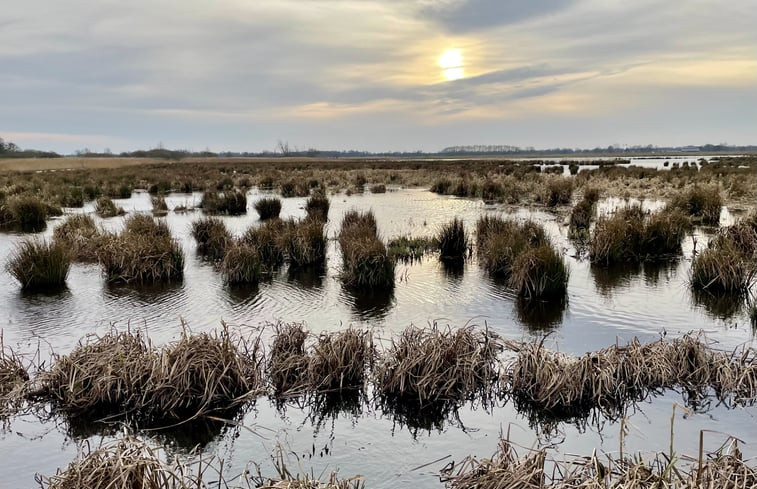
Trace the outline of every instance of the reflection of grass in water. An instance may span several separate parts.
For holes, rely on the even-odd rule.
[[[519,321],[526,325],[531,332],[549,330],[561,324],[568,302],[567,298],[560,298],[548,301],[518,298],[516,301],[516,310]]]
[[[708,315],[715,319],[727,320],[741,313],[744,308],[746,301],[746,294],[740,293],[713,293],[706,290],[692,289],[692,296],[694,305],[703,308]]]
[[[642,269],[641,264],[629,263],[621,266],[603,267],[592,265],[590,270],[597,292],[604,297],[611,297],[614,289],[630,285],[632,278],[640,273]]]
[[[287,281],[303,289],[318,289],[323,287],[323,280],[326,275],[326,270],[324,265],[314,265],[312,266],[294,267],[290,267],[287,272]]]
[[[343,285],[342,289],[346,296],[351,307],[356,315],[362,319],[383,319],[389,312],[394,303],[394,289],[384,290],[385,289],[367,290],[363,290]]]

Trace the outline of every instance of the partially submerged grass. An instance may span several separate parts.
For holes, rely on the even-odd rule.
[[[305,389],[308,366],[308,360],[305,350],[305,342],[308,336],[302,323],[280,323],[274,326],[275,332],[273,338],[270,355],[268,362],[268,377],[276,395],[299,394]]]
[[[757,252],[757,213],[741,220],[732,226],[723,229],[711,241],[706,249],[695,256],[692,265],[690,281],[693,288],[718,293],[730,293],[745,294],[757,280],[757,260],[754,256]]]
[[[470,242],[463,221],[458,218],[454,218],[451,222],[444,224],[439,230],[436,237],[440,253],[440,259],[443,261],[463,261],[470,252]]]
[[[167,215],[169,210],[166,202],[164,197],[152,197],[151,201],[152,203],[152,208],[153,208],[152,212],[154,216],[163,216]]]
[[[90,215],[84,214],[76,214],[67,218],[64,223],[55,228],[53,235],[55,240],[68,250],[71,255],[75,260],[83,262],[97,262],[97,251],[103,240],[103,234],[96,225],[94,220]]]
[[[263,271],[259,250],[246,244],[232,244],[225,252],[220,268],[225,282],[231,285],[253,285],[258,283],[262,277]]]
[[[22,288],[26,290],[35,290],[64,287],[71,263],[71,256],[68,249],[61,243],[54,240],[49,241],[35,238],[25,240],[19,243],[9,258],[6,267],[7,271],[20,283]]]
[[[477,252],[481,263],[488,272],[494,276],[508,278],[512,275],[512,268],[517,257],[528,249],[541,246],[549,242],[543,227],[532,221],[519,222],[514,220],[504,219],[500,217],[484,216],[477,223]]]
[[[374,356],[374,350],[371,338],[367,331],[350,328],[339,332],[321,334],[309,352],[308,381],[309,387],[313,392],[322,393],[332,393],[353,390],[359,391],[363,389],[367,380],[368,367],[373,364]]]
[[[417,406],[448,402],[456,403],[476,399],[489,399],[493,397],[497,384],[496,379],[499,374],[497,355],[502,349],[497,337],[488,331],[480,331],[468,326],[457,330],[435,326],[423,329],[411,326],[403,331],[398,338],[392,339],[391,345],[376,366],[376,389],[386,404],[407,403]]]
[[[681,210],[687,215],[708,225],[718,226],[723,200],[717,186],[703,186],[695,185],[684,191],[680,192],[673,197],[670,202],[670,207]]]
[[[529,299],[543,299],[558,298],[566,296],[569,275],[569,271],[561,256],[550,243],[543,243],[538,246],[529,248],[518,255],[513,262],[509,282],[510,287],[520,296]]]
[[[191,226],[191,233],[197,243],[197,249],[200,254],[216,260],[221,259],[224,255],[226,251],[233,243],[233,239],[223,220],[216,217],[203,217],[193,222]]]
[[[240,215],[247,213],[247,199],[245,193],[238,191],[225,191],[223,192],[206,192],[203,196],[200,206],[204,212],[211,214]]]
[[[394,287],[394,280],[395,262],[389,255],[385,246],[378,236],[375,217],[371,211],[360,213],[356,211],[350,211],[344,215],[339,236],[343,265],[340,275],[341,279],[346,285],[360,289],[390,289]]]
[[[282,204],[281,200],[275,197],[264,197],[257,201],[254,206],[255,210],[258,212],[260,220],[263,221],[275,218],[278,218],[281,210]]]
[[[172,239],[167,225],[154,219],[150,216],[137,214],[129,217],[126,221],[124,230],[120,234],[108,236],[104,241],[98,252],[98,258],[108,281],[146,284],[164,281],[179,280],[183,278],[184,254],[180,244]]]
[[[286,255],[286,250],[287,242],[286,237],[287,225],[282,221],[278,219],[274,219],[266,221],[257,227],[251,226],[241,238],[240,243],[251,247],[257,250],[262,267],[268,272],[275,270],[284,262]]]
[[[8,199],[6,206],[7,217],[3,219],[7,224],[11,224],[17,226],[24,231],[36,231],[44,229],[48,215],[51,215],[51,209],[47,204],[37,197],[30,195],[22,195]]]
[[[259,341],[233,337],[225,327],[220,333],[206,333],[192,334],[185,331],[177,342],[155,349],[141,334],[129,331],[115,332],[83,342],[68,355],[57,357],[49,370],[41,373],[38,378],[40,386],[34,396],[51,401],[59,410],[73,416],[98,416],[104,414],[119,416],[135,416],[149,424],[190,420],[215,412],[225,412],[239,407],[262,392],[263,386],[261,369],[262,355]]]
[[[95,210],[98,216],[102,218],[108,218],[123,215],[126,213],[122,208],[117,206],[110,198],[106,197],[100,197],[96,202],[95,206]]]
[[[291,266],[298,266],[318,265],[325,262],[327,241],[324,231],[324,224],[323,220],[307,218],[299,221],[292,219],[285,222],[285,227],[283,237],[286,254]]]
[[[589,229],[595,210],[596,205],[593,201],[585,197],[575,205],[571,212],[569,220],[569,236],[574,239],[587,239],[589,236]]]
[[[690,219],[676,208],[666,208],[654,213],[645,213],[639,205],[624,208],[609,216],[604,216],[598,219],[589,244],[589,256],[593,263],[605,266],[621,263],[636,263],[664,259],[681,254],[681,242],[691,227]]]
[[[330,204],[329,199],[323,191],[316,191],[308,199],[306,203],[306,211],[309,218],[315,219],[319,219],[323,221],[327,221]]]
[[[559,205],[566,205],[571,203],[573,188],[573,180],[566,177],[557,177],[549,180],[546,186],[547,188],[547,195],[545,201],[547,206],[552,207]]]
[[[401,260],[405,262],[412,262],[421,259],[428,252],[438,248],[434,239],[432,238],[402,236],[401,237],[390,240],[387,246],[389,257],[395,260]]]

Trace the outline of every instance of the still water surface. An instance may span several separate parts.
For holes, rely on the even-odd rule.
[[[564,218],[538,209],[506,209],[472,200],[441,196],[423,190],[403,189],[381,194],[333,195],[327,228],[329,238],[335,237],[343,213],[353,208],[374,210],[382,237],[433,235],[440,225],[458,215],[472,231],[479,216],[487,213],[539,220],[564,253],[571,269],[568,300],[564,307],[528,308],[481,270],[473,259],[461,270],[446,270],[433,256],[418,263],[398,266],[395,292],[382,296],[359,295],[344,289],[338,279],[340,260],[335,240],[330,241],[326,269],[291,274],[286,270],[255,288],[235,289],[225,286],[213,266],[197,256],[189,224],[201,216],[200,212],[170,213],[165,219],[186,253],[185,279],[179,284],[147,289],[106,284],[97,265],[73,265],[66,290],[52,295],[24,294],[6,271],[0,272],[0,325],[6,345],[31,355],[39,349],[41,359],[69,352],[85,334],[107,332],[111,325],[144,329],[157,345],[178,338],[182,319],[195,331],[214,330],[223,321],[244,331],[274,321],[304,321],[312,332],[335,331],[350,325],[372,328],[378,337],[387,338],[412,324],[485,325],[505,338],[529,340],[549,333],[548,346],[576,355],[637,337],[645,341],[703,330],[725,350],[754,342],[744,306],[693,295],[686,284],[694,238],[684,241],[684,256],[674,264],[619,271],[597,270],[578,258],[568,239]],[[320,414],[293,404],[280,408],[261,398],[243,420],[244,430],[212,430],[206,437],[150,435],[174,454],[186,456],[187,447],[202,440],[205,452],[218,455],[227,460],[226,474],[239,473],[251,462],[262,464],[264,472],[270,473],[270,454],[280,445],[290,454],[289,464],[316,475],[338,469],[343,476],[364,475],[369,487],[441,487],[437,472],[447,463],[470,454],[489,456],[495,449],[500,431],[510,430],[511,439],[525,446],[555,445],[556,454],[589,453],[594,449],[617,452],[619,424],[606,420],[581,425],[562,423],[546,426],[532,423],[509,403],[489,409],[464,407],[457,418],[444,420],[429,430],[409,427],[368,404],[316,422]],[[13,420],[10,428],[0,434],[0,487],[34,487],[34,473],[51,474],[74,458],[79,440],[88,439],[95,445],[105,436],[52,421],[41,423],[36,417],[26,416]],[[709,429],[734,434],[748,443],[741,450],[748,456],[757,456],[757,427],[754,408],[732,410],[713,405],[694,413],[677,408],[675,443],[679,452],[696,453],[700,429]],[[640,405],[628,421],[632,431],[626,439],[626,450],[654,451],[668,448],[672,407],[683,402],[682,394],[671,392]],[[240,235],[247,227],[259,224],[253,204],[262,194],[255,190],[248,193],[249,210],[246,216],[223,218],[233,233]],[[131,213],[151,210],[149,195],[137,192],[129,199],[115,201]],[[282,217],[304,217],[304,198],[283,198]],[[0,234],[0,261],[5,262],[22,235]],[[200,203],[201,194],[175,194],[166,198],[169,208]],[[707,434],[706,448],[714,449],[724,440],[723,435]],[[693,233],[701,250],[711,230],[698,229]],[[123,218],[99,220],[108,230],[122,227]],[[620,199],[603,200],[601,211],[625,204]],[[60,220],[54,220],[42,235],[50,235]],[[648,200],[644,205],[652,209],[661,203]],[[724,211],[722,225],[733,219]],[[91,206],[70,212],[93,212]]]

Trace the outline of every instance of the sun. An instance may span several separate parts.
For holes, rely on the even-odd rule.
[[[448,49],[439,56],[437,63],[442,70],[442,74],[446,80],[456,80],[464,77],[463,58],[461,49]]]

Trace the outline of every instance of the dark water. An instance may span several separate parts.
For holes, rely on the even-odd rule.
[[[382,237],[431,235],[443,223],[459,215],[471,229],[483,213],[507,214],[542,221],[555,243],[564,250],[571,269],[568,301],[560,305],[523,304],[471,262],[459,270],[445,269],[435,258],[397,267],[397,284],[393,293],[376,297],[345,290],[338,279],[339,257],[334,241],[330,241],[327,268],[291,274],[285,269],[273,279],[254,288],[234,289],[226,287],[213,267],[196,256],[194,243],[189,234],[190,223],[201,216],[200,212],[170,213],[166,219],[174,236],[182,242],[187,258],[184,282],[157,288],[116,287],[105,283],[96,265],[73,265],[65,291],[46,295],[23,293],[6,271],[0,272],[0,324],[6,345],[31,355],[38,351],[44,361],[51,352],[68,353],[85,334],[106,332],[112,325],[145,329],[157,345],[177,338],[184,319],[194,331],[213,330],[223,321],[242,330],[275,321],[305,321],[311,332],[332,331],[353,325],[372,328],[378,337],[386,338],[412,324],[485,325],[506,338],[528,340],[550,332],[549,346],[576,355],[637,337],[646,341],[679,336],[693,330],[705,330],[708,338],[728,349],[754,342],[744,303],[693,294],[686,284],[694,240],[684,241],[684,256],[674,264],[619,270],[596,269],[576,259],[562,218],[539,210],[521,209],[511,212],[470,200],[440,196],[421,190],[402,190],[379,194],[333,196],[327,229],[330,238],[336,234],[342,214],[348,209],[374,209]],[[588,423],[533,424],[510,403],[490,408],[466,407],[448,418],[407,424],[390,413],[359,402],[333,415],[292,403],[281,410],[262,397],[241,421],[245,428],[195,427],[172,434],[147,434],[173,454],[184,455],[194,443],[204,443],[204,451],[227,459],[227,474],[239,473],[253,461],[270,470],[270,454],[280,445],[289,454],[289,466],[317,474],[338,469],[343,476],[364,475],[370,487],[441,487],[437,476],[441,466],[470,454],[489,456],[495,449],[500,431],[510,430],[511,439],[525,446],[554,445],[559,453],[589,453],[594,449],[617,452],[619,423],[601,419]],[[0,487],[33,487],[35,473],[51,474],[74,459],[79,441],[86,438],[97,444],[105,435],[61,421],[40,422],[35,416],[17,417],[0,436]],[[741,450],[747,455],[757,455],[757,427],[754,408],[732,410],[713,405],[694,413],[676,407],[675,442],[678,452],[696,453],[700,429],[706,429],[735,434],[748,443]],[[683,403],[682,394],[671,392],[640,405],[629,419],[630,433],[626,440],[626,451],[668,449],[672,406]],[[246,216],[224,218],[236,235],[258,222],[252,206],[259,195],[255,190],[249,194],[250,210]],[[150,196],[139,192],[130,199],[117,202],[129,212],[150,210]],[[304,199],[283,199],[282,216],[304,216]],[[4,263],[20,236],[0,233],[0,260]],[[199,202],[200,195],[171,195],[167,200],[169,208]],[[717,448],[725,436],[707,433],[706,448]],[[120,229],[123,217],[101,221],[108,229]],[[699,248],[705,244],[709,230],[695,230]],[[625,203],[619,199],[602,202],[603,211]],[[43,234],[50,235],[59,221],[53,221]],[[644,202],[647,207],[657,207],[660,202]],[[732,221],[725,211],[722,224]]]

